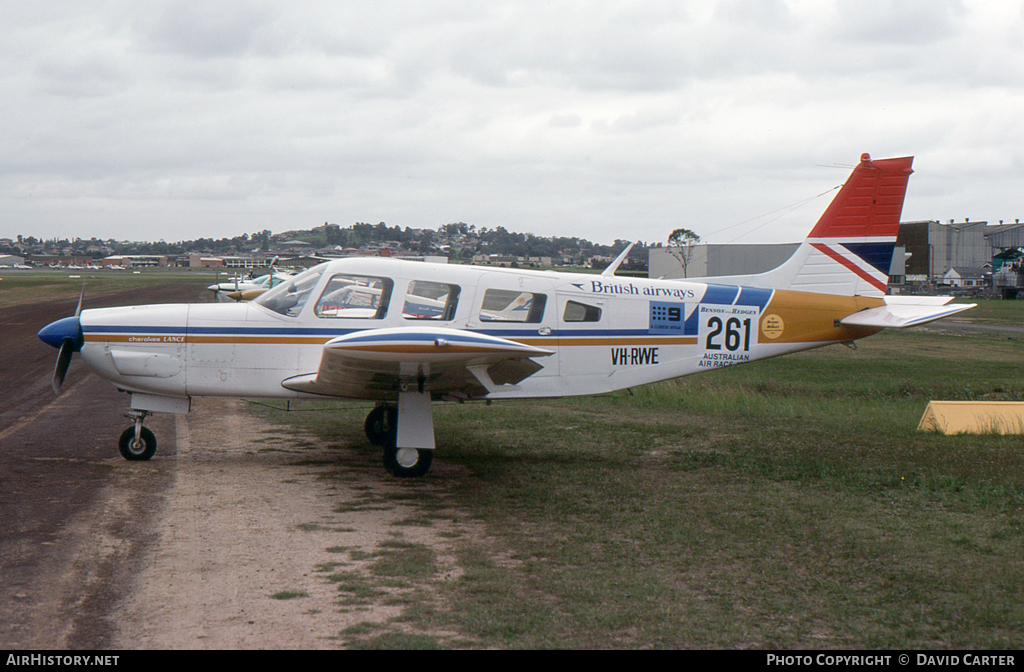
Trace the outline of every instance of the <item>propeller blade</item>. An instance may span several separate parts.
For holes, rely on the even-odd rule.
[[[76,313],[76,316],[63,318],[47,325],[38,332],[38,337],[44,342],[54,347],[59,348],[57,361],[52,380],[52,388],[55,394],[58,394],[67,373],[74,352],[80,351],[84,344],[84,337],[80,318]]]
[[[76,310],[74,314],[75,317],[79,317],[81,313],[82,305],[84,296],[85,284],[83,281],[82,289],[80,295],[80,296]]]
[[[58,394],[66,376],[74,350],[74,342],[70,339],[65,339],[61,344],[52,380],[52,388],[56,396]]]

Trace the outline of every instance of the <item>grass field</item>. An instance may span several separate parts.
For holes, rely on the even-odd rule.
[[[953,303],[974,303],[977,307],[957,315],[957,319],[968,322],[1012,325],[1017,326],[1024,326],[1024,316],[1021,309],[1021,301],[1013,300],[985,299],[958,299]]]
[[[194,283],[206,285],[213,284],[219,276],[221,282],[227,279],[228,274],[209,269],[147,269],[135,273],[131,271],[91,270],[0,270],[0,308],[36,300],[65,298],[77,299],[85,283],[86,295],[93,297],[110,292],[169,283]]]
[[[598,397],[463,405],[434,404],[438,449],[434,472],[422,479],[366,488],[365,506],[401,505],[419,510],[402,525],[446,526],[459,569],[456,580],[442,575],[434,550],[396,535],[370,555],[354,558],[352,549],[326,549],[340,560],[318,570],[339,588],[339,608],[357,610],[368,601],[392,599],[404,607],[403,615],[385,624],[366,623],[338,634],[346,645],[376,648],[1019,648],[1024,642],[1024,437],[988,435],[946,436],[915,431],[930,399],[1024,400],[1024,342],[1022,336],[935,328],[883,333],[859,342],[857,350],[836,346]],[[78,294],[85,279],[89,295],[160,282],[214,282],[212,272],[119,273],[0,273],[0,305]],[[290,414],[253,405],[253,412],[318,435],[325,445],[363,455],[380,470],[379,450],[368,445],[361,428],[368,405],[317,402],[329,410]],[[1024,325],[1024,301],[991,301],[961,316],[977,324]],[[357,571],[350,568],[355,559],[371,561]]]
[[[861,341],[856,351],[836,346],[600,397],[493,404],[434,405],[439,461],[463,466],[471,477],[442,485],[437,474],[373,495],[378,504],[397,499],[422,506],[423,523],[462,516],[486,527],[487,536],[456,540],[462,578],[446,582],[429,572],[415,580],[423,596],[392,624],[340,633],[351,646],[798,648],[1015,648],[1024,644],[1024,440],[1017,436],[945,436],[915,431],[929,399],[1024,399],[1024,343],[1016,336],[912,330],[886,333]],[[266,413],[276,421],[298,423],[335,445],[375,454],[360,433],[366,406],[342,406],[324,413]],[[1017,313],[1000,312],[1000,319],[1021,321],[1023,302],[1007,302]],[[384,580],[372,573],[361,578],[368,588]]]

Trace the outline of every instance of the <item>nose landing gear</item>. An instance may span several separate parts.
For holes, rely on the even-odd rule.
[[[151,459],[156,452],[157,446],[155,436],[152,431],[144,427],[142,423],[148,412],[133,409],[126,412],[126,417],[134,421],[133,425],[128,427],[121,435],[119,442],[119,450],[123,458],[130,461],[142,461]]]

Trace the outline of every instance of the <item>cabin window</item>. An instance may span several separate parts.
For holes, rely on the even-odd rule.
[[[253,303],[264,307],[280,314],[293,317],[299,314],[319,281],[326,268],[326,263],[313,267],[287,280],[254,299]]]
[[[367,319],[382,319],[386,315],[393,285],[393,281],[387,278],[341,274],[336,274],[331,277],[315,306],[315,313],[319,318]]]
[[[543,317],[547,296],[543,294],[499,289],[489,289],[485,292],[480,311],[480,320],[484,322],[499,322],[540,323]]]
[[[460,290],[459,286],[442,283],[423,281],[412,281],[408,288],[403,309],[403,317],[407,319],[416,319],[446,321],[454,319]]]
[[[564,322],[598,322],[601,318],[601,308],[570,300],[566,304],[563,319]]]

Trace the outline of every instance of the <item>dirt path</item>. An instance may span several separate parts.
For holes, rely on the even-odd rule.
[[[49,385],[56,353],[34,336],[39,327],[73,312],[75,301],[50,301],[0,309],[0,493],[0,649],[335,648],[381,633],[401,631],[409,626],[392,620],[410,607],[437,600],[437,583],[461,575],[454,562],[454,545],[478,533],[445,503],[452,485],[467,477],[449,465],[435,465],[430,478],[414,482],[392,479],[382,468],[379,452],[364,446],[356,428],[354,447],[342,441],[330,447],[259,420],[246,413],[244,402],[199,399],[188,416],[154,415],[145,422],[156,434],[160,448],[152,462],[133,463],[122,460],[116,450],[116,438],[126,426],[127,397],[74,361],[60,397],[54,397]],[[86,300],[86,305],[193,300],[202,287],[152,288]]]
[[[331,648],[345,645],[344,630],[379,627],[402,613],[394,590],[382,590],[371,569],[388,541],[401,540],[400,546],[428,548],[439,563],[429,578],[457,575],[450,562],[452,529],[435,515],[429,526],[402,524],[424,512],[414,506],[389,501],[388,494],[407,485],[387,477],[378,461],[367,455],[319,447],[300,436],[293,436],[242,412],[242,401],[198,400],[189,416],[177,416],[177,447],[173,483],[166,491],[155,525],[153,550],[112,619],[120,625],[111,645],[115,648],[302,648]],[[358,584],[354,590],[339,591],[339,583]]]
[[[0,648],[68,648],[99,649],[108,647],[113,627],[107,614],[120,595],[124,580],[145,550],[150,502],[167,485],[167,471],[160,466],[144,471],[128,469],[116,451],[117,436],[129,423],[123,416],[128,399],[74,360],[59,398],[49,388],[57,351],[37,339],[36,332],[47,323],[73,313],[78,299],[33,302],[0,309],[0,614]],[[192,299],[203,289],[188,285],[142,289],[101,297],[87,297],[86,308],[119,303]],[[173,417],[154,417],[151,428],[174,445]]]

